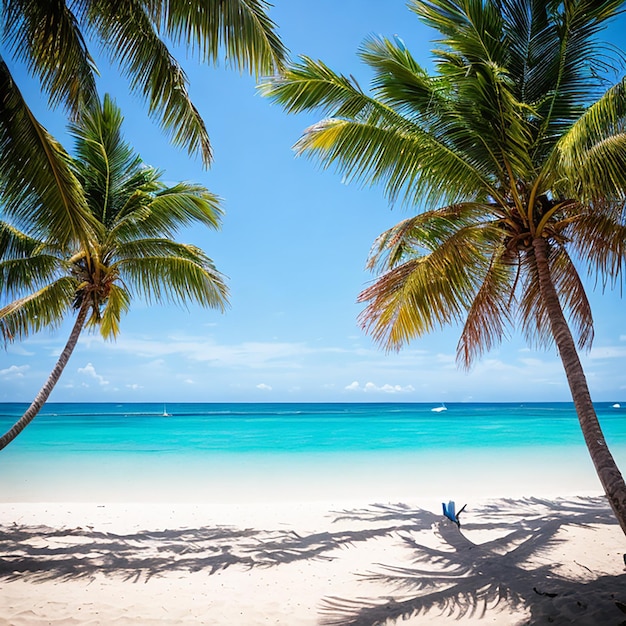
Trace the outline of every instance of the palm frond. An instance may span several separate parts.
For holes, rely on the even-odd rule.
[[[0,309],[0,327],[4,340],[10,342],[22,339],[45,328],[57,328],[71,309],[75,293],[76,283],[72,277],[64,276],[33,293],[13,301]]]
[[[437,42],[444,46],[443,55],[436,49],[435,54],[443,66],[441,70],[446,71],[451,58],[445,53],[452,51],[470,63],[487,59],[497,64],[508,54],[501,35],[503,27],[502,13],[497,3],[478,0],[468,0],[461,2],[454,0],[409,0],[408,6],[423,22],[443,35],[443,38]]]
[[[552,23],[548,18],[549,10],[548,4],[543,0],[531,0],[526,2],[510,1],[500,3],[504,19],[503,27],[507,49],[507,64],[511,69],[511,74],[516,77],[516,88],[519,99],[526,103],[536,103],[552,90],[554,76],[558,69],[558,34]]]
[[[147,259],[151,259],[155,260],[161,258],[166,259],[179,257],[202,263],[206,260],[206,254],[194,246],[178,242],[168,238],[156,238],[141,237],[126,241],[117,240],[114,252],[110,256],[110,267],[117,267],[125,262],[132,264],[135,260]]]
[[[479,245],[485,256],[490,249],[492,256],[482,279],[482,284],[476,283],[476,292],[467,307],[467,315],[458,348],[459,361],[468,368],[475,358],[501,341],[512,320],[511,308],[515,301],[513,296],[518,269],[514,258],[508,250],[499,246],[505,236],[496,223],[488,219],[490,208],[483,205],[467,203],[422,213],[404,221],[382,234],[374,244],[367,267],[381,271],[387,271],[412,259],[433,253],[446,244],[450,238],[454,238],[458,245]],[[459,234],[468,238],[464,243],[459,244]],[[460,313],[454,319],[460,321]]]
[[[150,218],[164,225],[170,222],[167,228],[171,233],[180,227],[190,225],[197,222],[216,230],[221,227],[221,218],[223,214],[219,198],[201,185],[188,183],[179,183],[156,194],[154,198],[148,205],[151,214]]]
[[[565,235],[571,242],[570,246],[587,267],[601,277],[604,286],[614,287],[622,282],[626,265],[626,205],[622,202],[600,202],[592,205],[585,210],[580,212],[567,228]]]
[[[36,238],[30,236],[22,232],[7,222],[0,221],[0,261],[3,262],[10,259],[21,259],[29,257],[35,254],[44,246],[44,242]]]
[[[180,183],[170,187],[162,189],[155,194],[146,194],[139,190],[130,196],[117,218],[108,231],[107,242],[113,242],[115,247],[124,242],[130,242],[146,238],[167,237],[172,239],[182,227],[200,223],[210,228],[220,229],[223,212],[219,204],[219,198],[202,186],[189,183]]]
[[[359,294],[358,301],[369,303],[359,316],[362,327],[372,334],[375,340],[387,349],[398,349],[413,339],[445,325],[462,321],[489,269],[488,248],[483,230],[479,225],[460,228],[434,249],[426,254],[413,253],[410,259],[386,272]]]
[[[424,203],[427,207],[453,204],[459,201],[485,201],[490,197],[498,197],[498,190],[484,177],[482,172],[460,154],[417,127],[408,132],[405,128],[376,126],[349,120],[327,119],[309,128],[296,145],[297,152],[316,157],[326,168],[334,164],[346,179],[369,185],[381,184],[392,203],[400,197],[408,204]]]
[[[53,280],[61,277],[65,269],[59,258],[53,255],[37,253],[31,256],[15,257],[0,261],[0,294],[9,299],[22,297],[25,293],[43,288]]]
[[[434,194],[426,199],[429,205],[448,204],[460,199],[497,197],[496,181],[508,179],[501,156],[505,152],[513,170],[525,173],[532,169],[526,147],[529,134],[523,123],[526,107],[515,100],[507,86],[507,79],[497,68],[485,67],[489,80],[464,76],[462,97],[471,102],[479,100],[476,94],[469,94],[470,83],[483,92],[491,84],[490,93],[479,93],[481,102],[496,101],[489,112],[459,108],[460,96],[447,92],[451,85],[436,79],[429,80],[402,47],[383,40],[370,40],[362,49],[361,55],[376,70],[375,97],[367,96],[353,80],[333,72],[323,63],[304,58],[284,73],[261,86],[262,92],[290,112],[318,109],[330,114],[329,118],[309,128],[295,146],[297,151],[315,157],[325,166],[341,161],[338,170],[347,177],[369,184],[383,183],[392,202],[401,194],[409,204],[424,196],[426,188]],[[494,125],[494,108],[503,113],[500,126]],[[442,192],[458,188],[458,194]],[[443,185],[452,169],[454,176]],[[391,149],[385,154],[386,145]]]
[[[291,64],[281,73],[267,79],[258,86],[261,94],[280,104],[290,113],[300,112],[319,109],[323,113],[327,113],[334,117],[345,118],[360,116],[366,117],[377,111],[378,115],[384,114],[382,105],[364,93],[354,78],[335,73],[321,61],[316,61],[303,55],[299,61]]]
[[[78,115],[81,107],[87,102],[98,99],[95,81],[96,68],[80,29],[79,22],[64,0],[51,0],[44,2],[37,0],[4,0],[2,6],[4,39],[15,58],[25,63],[31,73],[38,77],[44,91],[49,94],[51,105],[63,104],[75,118]]]
[[[163,303],[170,302],[181,305],[186,305],[194,301],[205,307],[224,310],[228,302],[228,290],[223,275],[216,269],[212,260],[200,249],[188,244],[179,244],[173,248],[179,254],[168,256],[163,255],[127,257],[116,262],[115,266],[125,284],[137,295],[149,302]],[[133,249],[139,252],[146,250],[145,242],[141,244],[129,244],[124,248],[127,252]],[[163,246],[168,246],[164,241]]]
[[[376,98],[430,134],[442,143],[462,155],[488,178],[494,170],[499,171],[499,180],[507,176],[502,168],[501,155],[495,151],[489,140],[494,129],[492,124],[486,124],[484,111],[475,108],[461,106],[459,91],[456,82],[444,76],[431,76],[417,64],[404,45],[392,42],[383,38],[370,38],[361,46],[360,57],[376,72],[371,87]],[[463,72],[461,84],[466,90],[471,79],[467,72]],[[477,102],[476,97],[470,96],[468,102]],[[513,127],[509,126],[508,136],[512,136]]]
[[[359,57],[376,72],[372,82],[373,93],[385,100],[400,114],[409,118],[414,117],[426,126],[437,121],[442,111],[450,112],[447,96],[447,82],[439,77],[431,77],[425,69],[420,66],[405,46],[397,40],[393,42],[384,37],[371,37],[366,39],[359,49]]]
[[[162,128],[168,133],[175,144],[186,148],[190,154],[199,154],[205,166],[209,165],[212,159],[211,145],[204,122],[188,94],[188,80],[182,68],[174,58],[156,32],[144,3],[137,0],[118,2],[114,0],[98,0],[90,5],[89,20],[99,37],[107,43],[107,48],[112,60],[119,62],[130,81],[131,88],[148,99],[150,115],[159,116]]]
[[[91,211],[99,222],[107,226],[111,224],[119,208],[120,197],[131,193],[135,190],[135,186],[125,193],[125,189],[132,183],[136,185],[145,183],[145,176],[142,161],[122,138],[121,129],[123,116],[108,94],[105,94],[102,104],[98,101],[85,109],[79,122],[70,125],[69,130],[75,141],[75,157],[73,163],[74,170],[84,190]]]
[[[86,242],[92,237],[93,223],[81,186],[71,170],[69,157],[60,144],[39,124],[26,104],[4,61],[0,57],[0,182],[0,199],[6,216],[10,217],[18,227],[28,225],[30,233],[37,237],[49,237],[64,246],[72,240]]]
[[[481,285],[477,291],[469,309],[457,348],[457,359],[464,368],[469,369],[476,359],[501,343],[507,332],[511,328],[514,317],[515,295],[515,287],[518,274],[518,266],[515,258],[508,249],[495,247],[494,253]]]
[[[602,81],[589,70],[590,66],[598,66],[600,57],[595,37],[609,19],[616,15],[624,0],[605,0],[598,2],[585,1],[559,4],[554,10],[551,21],[555,25],[558,38],[558,46],[554,44],[552,54],[547,57],[545,67],[550,70],[545,80],[551,80],[553,88],[545,93],[550,96],[545,98],[538,110],[542,126],[538,132],[539,139],[551,146],[583,112],[583,108],[598,97]]]
[[[186,0],[170,0],[169,2],[155,3],[155,21],[174,42],[185,46],[199,53],[200,57],[209,62],[217,61],[223,49],[227,62],[237,68],[249,71],[256,76],[273,74],[283,68],[287,51],[277,34],[276,25],[269,17],[268,12],[271,5],[264,0],[235,0],[203,2],[190,2]]]
[[[561,180],[564,193],[571,193],[585,203],[610,198],[624,198],[626,187],[626,79],[622,79],[619,83],[610,88],[599,100],[589,107],[569,129],[556,146],[553,158],[549,161],[548,165],[554,167]]]
[[[378,271],[385,271],[394,267],[416,254],[433,251],[462,228],[481,224],[485,225],[490,223],[494,218],[490,213],[492,208],[485,204],[467,202],[448,206],[429,211],[425,211],[400,222],[380,235],[376,240],[370,252],[367,264],[368,269]]]

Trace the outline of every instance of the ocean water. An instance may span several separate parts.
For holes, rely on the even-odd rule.
[[[136,404],[79,404],[49,403],[17,439],[0,453],[0,501],[182,501],[376,499],[451,497],[453,493],[481,496],[551,495],[599,492],[600,487],[587,453],[573,407],[570,403],[450,404],[440,412],[434,404],[367,403],[361,404]],[[626,471],[626,402],[619,409],[606,402],[596,407],[608,443],[618,464]],[[0,426],[4,433],[19,417],[27,405],[0,403]]]

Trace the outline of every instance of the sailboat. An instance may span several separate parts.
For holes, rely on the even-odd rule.
[[[165,403],[163,406],[163,411],[162,416],[164,417],[168,417],[172,415],[167,412],[167,410]]]
[[[437,407],[431,409],[432,412],[440,412],[445,411],[448,409],[442,401],[441,406]]]

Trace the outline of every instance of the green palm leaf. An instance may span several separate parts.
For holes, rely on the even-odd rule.
[[[346,117],[367,116],[377,112],[379,116],[386,114],[380,104],[363,92],[354,78],[335,73],[323,63],[302,55],[299,61],[292,64],[279,74],[269,78],[258,86],[261,94],[279,103],[289,112],[298,112],[317,109],[337,117]]]
[[[30,71],[38,77],[44,91],[49,94],[52,105],[63,104],[69,109],[74,118],[78,115],[83,104],[97,98],[95,79],[96,68],[81,32],[78,20],[63,0],[51,0],[45,3],[38,0],[3,0],[1,4],[4,23],[3,28],[7,49],[14,53],[15,58],[25,63]]]
[[[156,303],[171,302],[185,306],[195,301],[203,306],[224,309],[227,296],[227,288],[222,275],[216,269],[212,261],[198,248],[188,245],[179,244],[179,256],[146,256],[118,261],[115,265],[127,286],[136,294],[141,294],[146,301]]]
[[[620,197],[626,187],[626,79],[622,79],[619,83],[608,89],[600,99],[587,109],[562,137],[556,147],[553,158],[548,164],[555,169],[560,179],[560,185],[564,193],[573,193],[583,201],[590,202],[600,199]]]
[[[22,259],[31,257],[39,252],[45,244],[41,240],[31,237],[4,221],[0,221],[0,262],[4,262],[9,259]]]
[[[82,188],[71,170],[69,157],[63,149],[35,119],[14,82],[5,63],[0,59],[0,198],[5,214],[15,220],[17,225],[29,223],[35,235],[51,237],[61,245],[66,245],[72,240],[88,241],[92,234],[94,222],[88,210]]]
[[[0,327],[5,341],[13,341],[24,338],[45,328],[57,328],[71,309],[76,287],[76,281],[69,276],[64,276],[33,293],[13,301],[0,309]]]
[[[90,14],[90,21],[100,38],[107,42],[112,59],[117,59],[122,65],[124,73],[130,80],[131,88],[149,98],[149,114],[160,117],[162,128],[169,133],[172,140],[176,145],[185,146],[190,154],[200,153],[206,166],[211,162],[212,154],[208,134],[203,120],[189,97],[187,76],[158,35],[143,2],[128,0],[122,3],[109,0],[99,0],[93,3]]]
[[[347,179],[369,185],[381,184],[392,202],[400,198],[409,205],[419,201],[428,206],[457,203],[460,199],[480,201],[498,195],[497,189],[486,180],[479,169],[461,155],[419,128],[414,128],[412,132],[407,132],[405,128],[376,126],[351,120],[329,119],[309,128],[296,145],[297,151],[317,159],[325,166],[335,165],[340,173]]]
[[[48,254],[35,253],[31,256],[21,257],[11,256],[6,260],[0,260],[0,290],[9,298],[17,297],[26,290],[42,288],[49,283],[51,276],[61,276],[65,269],[58,257]]]
[[[420,127],[456,153],[464,155],[466,160],[482,172],[486,179],[491,178],[494,167],[500,171],[499,179],[506,175],[502,170],[500,154],[494,152],[488,140],[493,131],[493,126],[484,123],[485,117],[482,112],[468,108],[460,112],[454,84],[446,78],[429,76],[426,71],[417,64],[402,44],[395,45],[387,39],[373,38],[365,41],[359,55],[376,72],[372,82],[373,91],[377,98],[398,113]],[[465,90],[470,79],[465,73],[462,78]],[[407,132],[413,131],[409,125]]]
[[[252,72],[256,76],[272,74],[282,68],[287,51],[276,34],[276,26],[267,14],[270,4],[264,0],[237,0],[219,1],[213,0],[201,3],[191,3],[185,0],[171,0],[167,3],[158,3],[154,15],[156,23],[162,24],[175,43],[184,45],[198,51],[200,57],[209,62],[215,62],[219,57],[221,46],[225,50],[227,62],[238,68]]]

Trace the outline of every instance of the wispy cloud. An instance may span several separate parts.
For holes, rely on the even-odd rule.
[[[213,340],[205,337],[171,336],[165,339],[155,340],[128,336],[120,339],[115,343],[105,342],[97,336],[90,336],[80,341],[84,347],[92,349],[114,350],[119,353],[131,353],[136,356],[153,359],[176,356],[199,362],[213,364],[218,367],[237,367],[256,368],[279,367],[288,362],[292,364],[298,359],[329,349],[311,348],[304,343],[270,342],[246,342],[238,344],[219,344]]]
[[[608,359],[621,358],[626,357],[626,347],[622,346],[604,346],[600,347],[595,347],[591,349],[588,355],[590,359]]]
[[[0,377],[6,380],[17,378],[23,378],[25,373],[30,369],[28,365],[18,366],[13,365],[0,371]]]
[[[272,389],[272,387],[271,386],[264,383],[259,383],[261,384],[256,385],[256,388],[260,390],[267,391],[271,391]]]

